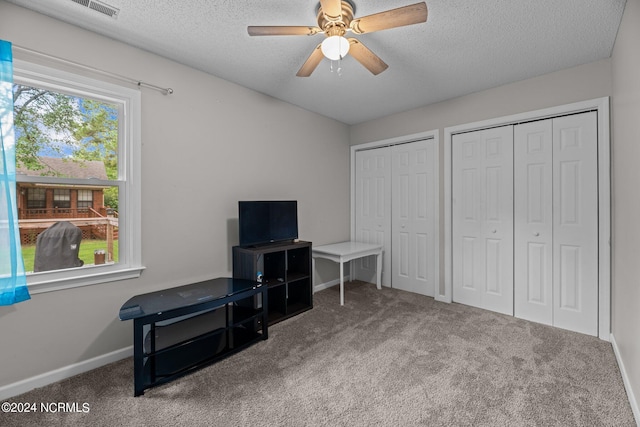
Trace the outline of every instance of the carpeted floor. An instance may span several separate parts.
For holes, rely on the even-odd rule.
[[[87,413],[21,414],[0,414],[0,426],[69,426],[80,425],[103,426],[473,426],[636,426],[610,343],[598,339],[462,305],[435,302],[432,298],[386,288],[378,291],[374,285],[356,282],[346,285],[345,306],[340,306],[337,286],[314,294],[314,309],[269,328],[269,339],[225,360],[169,384],[146,391],[144,396],[133,398],[132,358],[130,358],[11,399],[16,402],[77,402],[79,408],[88,407]]]

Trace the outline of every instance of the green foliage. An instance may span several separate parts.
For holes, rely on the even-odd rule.
[[[95,101],[95,100],[84,99],[82,102],[81,120],[75,128],[73,136],[76,141],[81,142],[76,147],[74,151],[74,158],[86,160],[101,160],[105,165],[107,175],[109,179],[117,179],[117,145],[118,141],[117,116],[117,111],[114,106]]]
[[[109,207],[117,211],[119,206],[118,203],[118,189],[115,187],[109,187],[111,188],[104,189],[104,203],[106,207]]]
[[[66,95],[47,90],[20,85],[14,85],[14,121],[16,132],[16,162],[30,170],[44,169],[40,157],[69,157],[73,161],[96,160],[104,162],[107,177],[112,180],[118,179],[118,113],[117,106],[94,100]],[[105,189],[105,206],[118,210],[118,200],[117,187]]]
[[[62,94],[26,86],[14,85],[14,125],[16,129],[17,142],[16,149],[16,160],[29,169],[37,170],[43,167],[39,158],[39,153],[45,149],[53,153],[62,153],[64,146],[73,146],[74,142],[72,135],[79,121],[78,111],[75,99]]]

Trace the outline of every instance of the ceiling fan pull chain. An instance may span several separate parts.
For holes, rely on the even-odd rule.
[[[342,58],[341,57],[337,60],[330,60],[330,70],[333,74],[335,71],[338,76],[342,76],[342,69],[341,62]]]
[[[337,50],[341,53],[339,53],[338,62],[337,74],[339,77],[342,76],[342,60],[344,56],[343,52],[343,48],[342,44],[346,42],[346,51],[347,53],[350,45],[350,44],[348,40],[347,41],[344,37],[340,37],[338,45],[339,45],[339,49]]]

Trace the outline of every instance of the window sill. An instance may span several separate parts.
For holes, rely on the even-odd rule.
[[[86,268],[86,274],[76,274],[82,269],[74,269],[76,273],[73,277],[69,277],[69,270],[31,275],[27,277],[28,289],[31,295],[93,285],[110,282],[136,278],[140,277],[145,267],[141,266],[133,267],[122,267],[115,269],[112,266]]]

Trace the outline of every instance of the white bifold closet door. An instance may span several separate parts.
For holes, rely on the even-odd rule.
[[[513,127],[510,125],[496,128],[453,135],[452,145],[452,204],[453,234],[452,238],[453,282],[453,301],[506,314],[513,315]]]
[[[439,194],[436,184],[437,159],[435,142],[424,140],[410,143],[396,145],[391,147],[392,157],[392,248],[391,252],[392,266],[392,287],[433,297],[435,293],[436,282],[438,278],[436,262],[437,240],[435,235],[438,231],[436,211]]]
[[[598,228],[597,119],[595,111],[514,126],[515,233],[514,237],[515,285],[514,298],[515,316],[591,335],[598,335]]]
[[[453,300],[458,302],[592,335],[598,335],[598,213],[597,112],[589,112],[454,135],[452,141],[452,222]]]
[[[365,150],[356,152],[356,239],[365,242],[382,244],[384,249],[382,283],[388,286],[434,297],[438,276],[436,237],[438,231],[437,216],[438,197],[437,178],[437,146],[434,140],[420,140],[412,142]],[[355,261],[354,276],[371,282],[375,276],[375,263],[373,259],[365,258]]]
[[[355,239],[360,242],[379,244],[383,246],[383,260],[382,283],[386,286],[390,286],[391,259],[389,255],[391,248],[391,155],[390,150],[383,148],[358,151],[354,154],[356,158],[355,209],[356,222]],[[350,277],[369,282],[375,282],[376,272],[376,263],[374,257],[364,257],[351,262],[354,271],[350,271]]]

